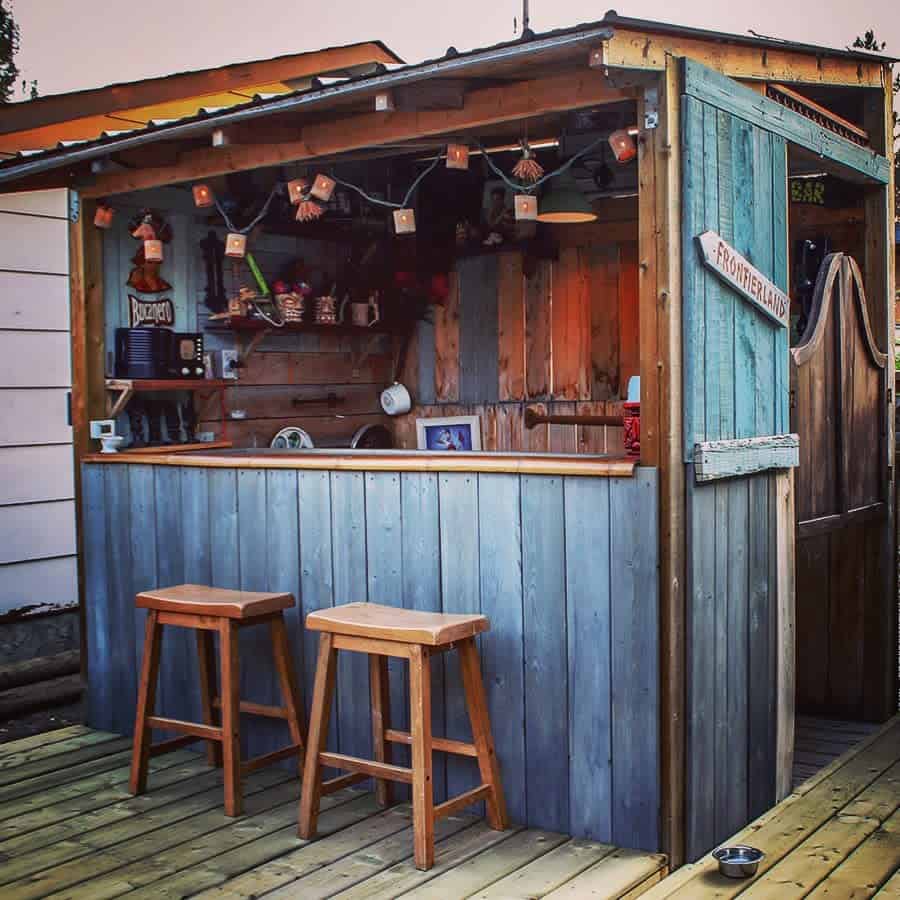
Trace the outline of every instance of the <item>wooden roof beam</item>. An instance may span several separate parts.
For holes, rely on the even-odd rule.
[[[878,60],[869,61],[824,55],[820,56],[785,45],[784,49],[733,44],[723,40],[720,44],[687,36],[652,33],[616,25],[615,34],[601,44],[604,66],[611,68],[638,69],[664,71],[666,55],[688,57],[727,76],[737,79],[773,81],[803,84],[883,88],[883,62]]]
[[[585,70],[535,80],[476,90],[467,94],[462,108],[409,112],[374,112],[311,124],[299,129],[296,139],[198,150],[184,153],[176,164],[102,176],[80,188],[84,197],[101,197],[234,172],[306,160],[442,134],[457,134],[491,125],[629,99],[636,95],[635,90],[613,88],[596,71]]]

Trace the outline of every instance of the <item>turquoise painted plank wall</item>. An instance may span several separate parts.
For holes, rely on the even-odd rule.
[[[659,848],[658,555],[657,471],[641,467],[632,479],[449,473],[365,473],[84,464],[85,524],[90,725],[131,733],[135,701],[135,674],[141,651],[133,593],[185,576],[223,586],[292,591],[301,607],[288,616],[293,649],[307,704],[313,681],[316,635],[300,629],[301,618],[312,610],[358,599],[420,609],[481,611],[491,618],[492,630],[481,638],[483,669],[508,804],[514,820],[631,847]],[[368,675],[363,658],[343,653],[329,747],[345,752],[369,752]],[[170,640],[171,628],[162,643],[162,714],[189,718],[198,716],[193,648]],[[455,655],[434,661],[435,731],[466,740],[470,735]],[[264,628],[243,641],[242,689],[253,699],[269,701],[274,687]],[[436,754],[435,783],[438,798],[472,787],[478,777],[473,761]],[[245,719],[244,749],[264,753],[284,737]],[[397,670],[391,681],[394,714],[406,719],[405,672]]]

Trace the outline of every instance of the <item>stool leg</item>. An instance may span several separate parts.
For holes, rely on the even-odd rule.
[[[300,748],[298,755],[298,766],[302,774],[303,759],[302,750],[305,744],[304,712],[300,699],[291,658],[288,636],[283,616],[279,614],[270,624],[275,664],[279,679],[281,693],[288,715],[287,721],[292,742]]]
[[[504,830],[508,825],[508,821],[498,762],[495,751],[476,642],[474,638],[469,638],[458,643],[461,669],[474,742],[477,752],[482,783],[491,786],[492,790],[487,800],[487,817],[490,827],[496,830]]]
[[[421,870],[430,869],[434,862],[434,815],[432,765],[431,696],[431,678],[429,654],[422,645],[410,645],[410,712],[413,774],[412,793],[415,866]]]
[[[321,796],[322,776],[319,756],[325,749],[335,682],[336,652],[333,647],[333,635],[324,631],[320,636],[309,731],[306,751],[299,816],[299,836],[305,840],[315,837]]]
[[[213,635],[210,631],[203,629],[197,629],[196,635],[202,706],[204,723],[211,726],[218,727],[221,720],[219,713],[214,704],[214,700],[216,696],[216,671]],[[217,767],[222,767],[222,745],[220,741],[210,740],[206,742],[207,759],[210,766]]]
[[[238,639],[238,627],[231,619],[223,618],[219,626],[220,641],[222,732],[222,747],[225,795],[225,812],[227,816],[233,817],[241,815],[242,803],[240,776],[240,685]]]
[[[159,668],[161,627],[158,623],[158,611],[150,610],[147,614],[145,625],[145,636],[134,733],[132,758],[129,788],[133,795],[142,794],[146,790],[147,773],[151,740],[151,730],[147,725],[147,716],[153,716]]]
[[[390,764],[392,760],[391,743],[385,739],[385,733],[389,727],[389,712],[390,708],[388,670],[387,658],[376,654],[369,654],[370,696],[372,716],[372,725],[373,747],[376,761]],[[376,800],[380,806],[387,807],[393,805],[393,783],[385,779],[376,779]]]

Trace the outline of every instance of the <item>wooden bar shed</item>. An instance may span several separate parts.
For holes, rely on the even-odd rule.
[[[11,107],[0,140],[0,227],[4,392],[41,370],[43,350],[23,354],[31,309],[53,279],[69,278],[71,362],[79,579],[87,645],[90,725],[131,733],[142,620],[131,601],[137,591],[182,581],[295,593],[301,611],[289,625],[307,698],[314,656],[301,614],[358,599],[422,609],[485,612],[493,624],[480,645],[510,813],[524,824],[668,854],[671,865],[698,858],[789,791],[795,711],[883,722],[897,709],[894,471],[894,193],[890,60],[868,54],[633,20],[610,13],[601,21],[404,66],[382,45],[302,63],[308,84],[254,65],[287,88],[214,109],[107,134],[79,118],[79,141],[39,145],[76,116],[62,97]],[[139,330],[202,337],[207,378],[126,375],[120,343]],[[366,673],[348,662],[340,668],[335,746],[365,750]],[[189,719],[195,672],[190,650],[175,637],[163,653],[162,704]],[[451,738],[463,723],[455,672],[438,668],[435,717]],[[114,454],[96,454],[89,423],[111,419],[130,445]],[[454,759],[437,769],[437,791],[455,793],[471,779],[468,768]],[[175,101],[167,80],[131,91],[133,108]],[[334,325],[323,297],[353,311],[365,304],[380,317]],[[145,224],[162,243],[163,260],[132,260]],[[289,328],[274,294],[304,297],[306,318]],[[395,416],[379,397],[399,382],[412,404]],[[245,690],[268,700],[271,672],[245,672]],[[244,236],[254,264],[222,262],[234,236]],[[90,98],[97,115],[116,114],[110,91]],[[247,737],[254,752],[276,746],[262,726]],[[511,172],[522,161],[538,162],[537,185]],[[397,720],[406,716],[400,673],[392,673]],[[276,443],[284,428],[315,445]],[[443,446],[428,443],[428,428],[448,428]],[[450,448],[460,416],[474,429]],[[314,219],[297,221],[294,188]],[[1,508],[8,532],[19,528],[14,510]],[[359,443],[387,431],[390,445]],[[536,205],[519,216],[519,196]]]

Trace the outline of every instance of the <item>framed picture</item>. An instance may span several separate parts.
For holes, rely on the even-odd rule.
[[[451,451],[481,451],[480,416],[457,416],[441,418],[418,418],[416,421],[418,449],[436,452]]]

